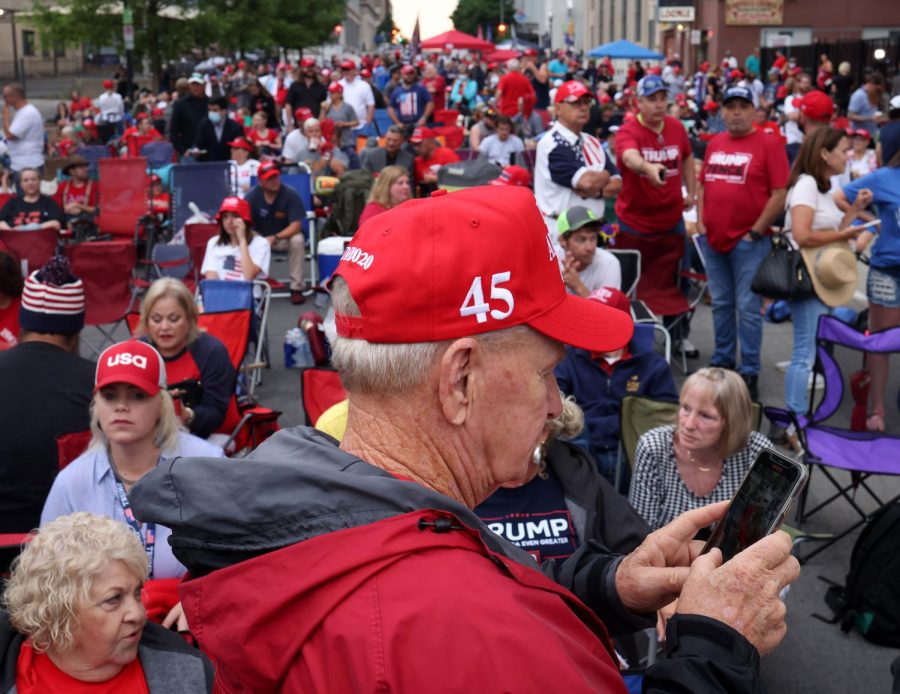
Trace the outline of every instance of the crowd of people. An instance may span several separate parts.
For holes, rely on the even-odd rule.
[[[136,337],[103,350],[95,364],[78,355],[86,301],[84,287],[62,255],[24,274],[18,259],[0,245],[0,378],[21,396],[0,406],[0,533],[31,533],[28,545],[0,553],[0,572],[15,555],[0,617],[2,690],[54,691],[64,682],[101,682],[118,691],[211,691],[213,672],[223,688],[263,691],[352,691],[360,688],[528,690],[621,691],[619,638],[656,624],[669,655],[645,672],[645,691],[758,691],[760,658],[785,636],[785,607],[778,594],[800,572],[785,533],[775,533],[723,564],[719,551],[698,555],[703,538],[761,450],[791,439],[791,431],[753,432],[768,300],[750,289],[781,228],[804,256],[816,292],[788,304],[794,335],[783,403],[798,416],[808,411],[817,318],[851,302],[857,283],[857,254],[869,250],[869,330],[900,326],[900,94],[890,96],[878,71],[855,86],[844,63],[835,72],[825,55],[809,72],[780,53],[762,83],[758,51],[740,68],[731,54],[688,77],[677,54],[656,68],[633,62],[617,73],[612,63],[529,50],[501,65],[450,53],[406,61],[399,53],[287,64],[227,62],[214,70],[132,93],[109,79],[94,100],[74,92],[48,126],[18,83],[4,86],[3,130],[6,144],[0,231],[66,230],[97,215],[98,185],[78,147],[101,143],[123,157],[138,157],[148,144],[171,143],[174,162],[231,161],[237,187],[221,203],[199,272],[204,279],[248,282],[269,276],[273,252],[287,252],[292,302],[304,302],[304,203],[282,176],[302,165],[315,180],[370,172],[370,190],[330,284],[329,355],[348,395],[313,428],[277,432],[238,466],[222,460],[237,421],[236,372],[221,341],[197,327],[201,310],[191,289],[175,278],[156,279],[142,295]],[[678,392],[671,368],[632,321],[633,302],[640,300],[696,366],[685,271],[699,267],[707,279],[716,346]],[[677,418],[640,436],[632,472],[621,469],[620,405],[631,394],[671,404]],[[884,432],[888,356],[868,355],[872,383],[865,429]],[[493,166],[491,183],[456,192],[440,190],[445,169],[474,160]],[[85,432],[83,452],[59,472],[57,438]],[[54,197],[42,191],[42,172],[50,157],[64,157]],[[631,288],[617,253],[639,254],[642,271]],[[154,175],[150,198],[165,196],[163,177]],[[195,650],[165,627],[197,638]],[[411,659],[407,649],[421,641],[430,647]],[[329,207],[321,184],[313,205]],[[498,639],[514,657],[496,655]]]

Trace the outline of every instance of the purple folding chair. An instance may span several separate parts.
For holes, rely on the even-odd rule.
[[[866,480],[873,475],[900,475],[900,437],[885,433],[850,430],[849,423],[836,416],[847,391],[849,382],[836,355],[849,351],[860,353],[900,353],[900,326],[866,335],[833,316],[820,316],[817,331],[817,359],[814,378],[824,378],[824,393],[817,405],[810,403],[810,413],[801,417],[780,408],[765,408],[766,416],[775,423],[784,426],[793,423],[805,452],[804,459],[812,471],[818,468],[835,490],[832,495],[811,509],[806,508],[808,485],[801,498],[797,513],[797,522],[802,525],[807,519],[834,501],[843,498],[859,516],[859,520],[843,530],[834,534],[814,551],[804,557],[804,562],[866,523],[879,509],[900,499],[900,494],[889,500],[883,500]],[[867,514],[856,497],[858,490],[864,490],[879,507]],[[850,482],[846,484],[839,479],[836,470],[844,470],[850,473]]]

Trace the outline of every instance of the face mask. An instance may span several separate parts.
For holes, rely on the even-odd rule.
[[[217,124],[221,121],[222,115],[218,112],[208,112],[208,116],[210,120],[213,124]]]
[[[252,123],[252,117],[248,116],[245,116],[243,120],[244,126],[247,128],[251,127]]]

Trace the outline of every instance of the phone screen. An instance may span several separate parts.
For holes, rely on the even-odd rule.
[[[807,475],[805,466],[768,449],[760,452],[731,502],[725,516],[716,527],[703,551],[707,552],[714,547],[719,547],[726,561],[767,535],[777,530],[791,502],[801,490]]]

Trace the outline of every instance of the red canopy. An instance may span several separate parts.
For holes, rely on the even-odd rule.
[[[446,32],[422,41],[421,46],[422,49],[443,49],[445,48],[482,51],[491,51],[495,48],[492,43],[456,30]]]
[[[484,55],[484,61],[501,63],[511,59],[516,58],[520,55],[520,51],[516,49],[499,49]]]

